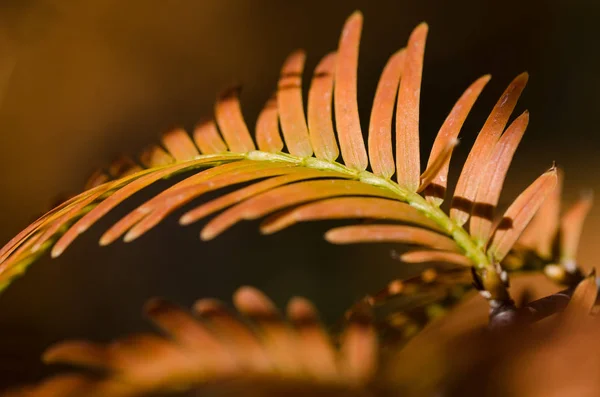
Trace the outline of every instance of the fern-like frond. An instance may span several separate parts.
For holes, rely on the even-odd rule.
[[[202,240],[212,239],[240,221],[268,217],[260,229],[265,233],[272,233],[302,221],[345,218],[373,219],[378,223],[353,225],[328,231],[325,238],[339,244],[381,241],[407,243],[452,253],[453,261],[476,268],[494,300],[509,300],[495,262],[502,260],[553,186],[557,171],[550,169],[519,197],[495,228],[492,218],[509,164],[527,125],[527,113],[516,119],[503,134],[504,129],[528,78],[526,73],[518,76],[502,95],[483,127],[463,168],[448,215],[440,208],[445,196],[449,163],[464,121],[490,77],[485,75],[473,83],[459,99],[440,129],[423,172],[419,152],[420,91],[427,26],[421,23],[411,34],[406,47],[392,55],[384,69],[375,96],[368,129],[368,153],[361,129],[357,101],[357,68],[363,15],[356,11],[346,22],[336,51],[325,56],[317,66],[310,84],[306,114],[303,107],[302,88],[305,53],[297,50],[284,61],[275,96],[267,101],[257,120],[254,140],[242,115],[238,88],[227,90],[217,98],[213,119],[201,121],[190,136],[179,127],[163,135],[160,145],[151,146],[138,157],[141,166],[129,159],[121,159],[90,179],[87,190],[41,217],[0,250],[0,284],[5,286],[45,249],[50,248],[52,257],[60,255],[75,239],[127,198],[157,181],[179,173],[196,170],[194,174],[166,189],[118,221],[102,235],[100,242],[104,246],[122,237],[127,241],[133,241],[149,231],[174,211],[209,192],[230,186],[238,189],[190,210],[179,219],[183,226],[215,214],[200,233]],[[395,113],[395,159],[392,145],[392,122]],[[343,163],[336,160],[341,152]]]
[[[221,391],[245,384],[255,392],[260,389],[261,383],[275,385],[280,383],[292,391],[302,385],[310,390],[338,390],[350,393],[364,391],[372,380],[379,362],[379,348],[371,314],[365,309],[349,318],[338,337],[338,345],[321,325],[318,314],[311,302],[301,297],[292,298],[287,307],[285,319],[266,295],[251,287],[242,287],[234,294],[233,301],[238,313],[230,312],[225,304],[213,299],[201,299],[196,302],[191,313],[163,299],[154,299],[148,302],[145,309],[146,315],[165,335],[147,334],[134,335],[108,344],[101,344],[85,341],[66,341],[50,347],[44,354],[44,362],[66,364],[82,369],[88,368],[102,374],[94,376],[83,371],[60,375],[32,388],[8,395],[47,396],[101,396],[106,397],[135,396],[191,389],[203,390],[219,384]]]
[[[451,300],[451,290],[470,279],[467,269],[427,270],[417,277],[391,282],[386,289],[362,301],[350,311],[340,331],[333,334],[324,329],[314,306],[305,298],[295,297],[288,302],[285,318],[263,293],[251,287],[242,287],[233,296],[236,312],[229,311],[225,304],[214,299],[199,299],[190,312],[159,297],[151,300],[145,305],[145,313],[160,332],[134,335],[106,344],[75,340],[58,343],[48,349],[43,356],[45,363],[69,365],[69,371],[49,378],[38,384],[7,392],[3,396],[54,397],[94,396],[111,397],[140,396],[190,391],[203,392],[217,391],[219,395],[237,394],[252,395],[335,395],[352,396],[427,395],[451,388],[456,378],[456,362],[460,363],[459,371],[477,364],[498,345],[489,340],[475,350],[466,348],[478,338],[494,335],[485,332],[489,308],[484,301],[471,295],[459,303],[449,314],[442,316],[432,303],[445,295]],[[579,283],[563,313],[553,318],[558,331],[565,335],[579,332],[582,326],[597,328],[597,320],[589,314],[596,301],[598,291],[594,272]],[[512,286],[513,296],[526,303],[540,302],[559,288],[540,273],[516,276]],[[384,319],[388,327],[376,326],[376,318],[369,306],[379,309],[377,303],[394,298],[401,300],[402,312],[396,311]],[[420,334],[411,339],[424,320],[431,320]],[[506,335],[511,339],[523,336],[520,331]],[[596,339],[597,331],[586,336]],[[523,329],[525,335],[533,329]],[[543,346],[555,346],[551,341]]]

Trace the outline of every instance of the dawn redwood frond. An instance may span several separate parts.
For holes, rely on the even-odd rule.
[[[406,51],[405,49],[401,49],[390,57],[381,75],[374,98],[369,127],[368,145],[370,164],[374,174],[387,179],[391,178],[395,171],[395,165],[392,147],[392,137],[391,133],[393,113],[401,75],[404,68]]]
[[[412,192],[416,192],[420,184],[419,117],[421,83],[426,36],[428,32],[428,25],[422,22],[411,34],[407,46],[403,77],[400,83],[396,111],[396,163],[398,184]]]
[[[320,323],[317,311],[307,299],[298,297],[291,298],[287,308],[287,318],[283,317],[272,302],[260,291],[251,287],[241,287],[234,295],[233,300],[240,318],[215,299],[200,299],[194,306],[194,316],[175,305],[161,299],[153,299],[146,304],[145,313],[166,335],[149,334],[133,335],[108,344],[99,344],[83,341],[61,342],[49,348],[44,355],[44,362],[70,365],[74,370],[71,383],[61,386],[57,376],[28,389],[28,396],[34,397],[48,395],[59,397],[78,395],[112,397],[137,396],[169,390],[198,390],[216,383],[234,386],[240,382],[256,387],[261,381],[273,383],[280,382],[296,392],[299,384],[326,390],[331,387],[355,395],[363,394],[370,387],[381,359],[374,319],[368,306],[354,312],[345,322],[339,335],[340,343],[336,344]],[[84,368],[99,370],[98,376],[91,376]]]
[[[165,147],[178,163],[180,162],[194,159],[199,153],[191,138],[184,129],[177,127],[163,134],[162,142]]]
[[[497,226],[490,241],[489,247],[487,252],[495,261],[499,262],[504,258],[536,212],[555,187],[557,182],[556,168],[554,167],[539,177],[527,188],[518,196],[504,214]]]
[[[427,168],[430,168],[431,164],[439,158],[439,153],[445,150],[449,143],[457,138],[463,125],[472,107],[482,91],[489,81],[492,76],[486,74],[474,82],[462,95],[456,103],[442,125],[433,144],[429,158]],[[447,186],[447,180],[450,158],[444,164],[440,169],[428,188],[425,189],[425,196],[427,200],[438,206],[442,204]]]
[[[202,122],[198,123],[194,129],[193,136],[195,142],[202,154],[214,154],[226,152],[229,149],[219,134],[216,123],[212,120]]]
[[[371,242],[395,242],[421,245],[437,249],[459,252],[459,248],[453,240],[445,236],[435,232],[411,226],[395,225],[356,225],[333,228],[326,233],[325,238],[330,242],[337,244],[364,243]]]
[[[290,154],[300,157],[307,157],[312,156],[313,152],[309,138],[304,111],[302,96],[302,77],[306,56],[304,52],[300,50],[291,54],[286,60],[282,68],[280,78],[278,83],[277,98],[278,111],[284,139]]]
[[[560,262],[564,264],[566,268],[573,268],[576,264],[577,251],[583,227],[584,222],[593,204],[593,195],[590,191],[581,196],[579,200],[562,216],[560,223],[560,254]]]
[[[382,219],[406,222],[416,224],[443,232],[438,225],[407,204],[388,199],[365,197],[337,197],[302,205],[272,216],[266,219],[261,225],[260,229],[263,234],[271,234],[300,222],[320,220],[361,218],[366,219]]]
[[[410,251],[400,255],[399,259],[403,262],[408,263],[418,263],[437,262],[448,263],[466,267],[472,266],[473,264],[470,260],[463,255],[455,252],[435,250],[420,250],[416,251]]]
[[[503,187],[504,181],[514,154],[528,125],[529,119],[529,113],[526,111],[516,119],[512,123],[503,134],[494,148],[482,174],[481,178],[484,183],[480,183],[472,210],[470,225],[470,232],[472,236],[483,243],[486,243],[489,238],[492,227],[493,216]]]
[[[279,117],[278,115],[276,93],[266,103],[264,107],[258,116],[256,124],[256,140],[259,150],[272,153],[282,152],[284,145],[279,130]]]
[[[420,95],[427,25],[423,23],[412,32],[406,49],[393,53],[383,71],[372,106],[368,138],[369,156],[362,135],[357,99],[358,54],[362,27],[362,13],[354,12],[345,23],[337,50],[326,55],[317,66],[311,79],[306,116],[302,98],[302,77],[305,60],[305,52],[297,51],[287,58],[282,68],[277,91],[260,113],[252,136],[243,117],[239,100],[239,88],[229,89],[219,96],[214,109],[214,119],[198,123],[191,136],[179,127],[164,135],[161,146],[151,146],[138,158],[144,169],[129,159],[120,159],[103,171],[97,172],[87,185],[90,189],[70,199],[31,224],[0,250],[0,290],[49,248],[53,257],[60,255],[75,239],[118,205],[159,180],[190,171],[191,175],[165,189],[113,224],[101,237],[100,244],[105,246],[123,235],[125,241],[132,241],[153,228],[174,211],[209,192],[228,187],[233,191],[192,208],[179,219],[180,224],[188,225],[211,214],[215,215],[199,234],[203,240],[211,239],[241,221],[272,215],[261,227],[264,233],[275,232],[301,221],[358,218],[357,225],[330,230],[325,237],[337,243],[383,241],[421,245],[455,253],[451,263],[472,263],[476,278],[486,279],[485,287],[508,299],[502,269],[486,251],[485,242],[489,234],[490,223],[474,214],[471,236],[464,226],[475,200],[491,206],[497,203],[505,173],[521,132],[510,128],[500,137],[527,79],[527,74],[520,75],[511,84],[493,110],[482,129],[461,174],[450,214],[440,208],[446,188],[449,162],[461,128],[473,105],[489,79],[487,75],[477,80],[464,92],[444,122],[434,143],[425,171],[421,174],[419,147]],[[496,254],[507,252],[520,232],[498,230],[491,248]],[[481,189],[479,185],[490,161],[498,164],[487,171],[494,183]],[[395,159],[391,132],[395,105],[396,109],[396,142]],[[388,225],[364,225],[362,219],[390,221]],[[530,218],[521,215],[517,226],[522,230]],[[520,118],[512,125],[520,125],[524,119]],[[336,161],[341,150],[343,161]]]
[[[336,59],[334,94],[334,100],[336,124],[342,156],[347,167],[361,171],[367,169],[368,161],[360,124],[357,100],[357,76],[359,45],[362,28],[363,17],[361,13],[356,11],[347,20],[341,33]]]
[[[322,159],[329,161],[335,161],[339,156],[339,149],[337,143],[333,126],[332,109],[334,76],[336,65],[336,53],[332,52],[323,57],[315,69],[308,96],[308,102],[307,107],[309,134],[311,143],[316,157]]]
[[[243,117],[239,101],[239,97],[240,87],[234,87],[222,92],[215,104],[215,115],[218,126],[225,141],[230,150],[235,153],[246,153],[255,149],[255,145],[249,132]]]
[[[496,143],[501,135],[516,104],[528,80],[528,73],[523,73],[514,79],[498,101],[481,130],[470,152],[464,165],[455,189],[450,216],[458,225],[464,225],[468,219],[476,196],[484,169]]]

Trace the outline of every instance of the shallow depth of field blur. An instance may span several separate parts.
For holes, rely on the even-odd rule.
[[[364,132],[380,70],[391,53],[403,46],[412,28],[422,21],[430,23],[423,78],[421,134],[422,154],[428,154],[433,138],[456,99],[474,79],[489,72],[493,77],[461,132],[462,140],[451,165],[454,177],[493,104],[513,77],[526,69],[532,77],[515,113],[530,109],[531,123],[510,170],[502,202],[507,203],[555,160],[566,171],[565,198],[570,203],[582,189],[600,190],[600,132],[597,121],[600,108],[600,56],[598,52],[600,5],[597,1],[420,1],[406,0],[385,2],[194,0],[89,0],[84,2],[52,0],[3,0],[0,4],[0,187],[0,246],[50,206],[60,193],[78,192],[91,172],[123,153],[135,153],[174,124],[191,129],[197,120],[211,113],[216,94],[233,83],[243,83],[242,104],[247,123],[253,127],[257,113],[275,88],[280,66],[287,54],[300,46],[308,51],[307,70],[312,70],[322,55],[336,47],[344,19],[355,9],[362,9],[365,19],[359,65],[359,102]],[[404,277],[419,270],[394,260],[393,253],[405,248],[391,245],[330,246],[322,240],[323,224],[300,225],[276,235],[261,237],[254,222],[242,223],[210,243],[198,241],[200,226],[178,227],[176,214],[139,240],[100,248],[96,243],[101,231],[143,198],[172,182],[166,181],[127,202],[80,239],[58,260],[42,259],[0,297],[0,386],[38,379],[45,370],[38,359],[45,346],[62,339],[83,337],[101,341],[148,328],[140,313],[144,300],[160,294],[188,307],[197,297],[212,296],[226,299],[241,284],[257,285],[281,304],[295,294],[307,295],[319,306],[329,322],[334,322],[353,301],[379,288],[392,278]],[[600,206],[596,206],[587,222],[581,244],[580,260],[585,267],[599,266]]]

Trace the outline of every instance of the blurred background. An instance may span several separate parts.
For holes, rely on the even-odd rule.
[[[430,25],[425,61],[421,120],[422,156],[426,157],[439,126],[463,90],[478,77],[489,72],[493,77],[461,131],[462,142],[453,159],[454,176],[491,108],[512,78],[527,69],[531,80],[517,108],[517,114],[529,108],[532,121],[511,167],[502,201],[507,204],[528,184],[555,161],[566,171],[565,197],[571,202],[584,188],[600,191],[600,165],[595,161],[600,145],[597,116],[600,109],[600,56],[596,48],[600,35],[598,1],[422,1],[352,1],[132,0],[1,0],[0,5],[0,184],[0,246],[47,209],[57,194],[78,192],[91,172],[122,153],[136,153],[168,127],[179,124],[189,129],[202,117],[211,114],[213,101],[219,91],[234,83],[243,82],[242,102],[246,122],[253,127],[257,114],[276,86],[280,66],[288,53],[297,48],[308,49],[307,70],[311,72],[321,56],[336,47],[343,22],[356,8],[363,11],[365,19],[359,65],[359,102],[364,132],[380,71],[390,55],[404,45],[412,28],[424,20]],[[251,284],[263,289],[281,305],[297,293],[313,299],[332,324],[354,300],[385,285],[391,278],[407,276],[419,270],[395,261],[392,252],[404,248],[389,245],[329,246],[321,238],[329,223],[302,225],[273,236],[260,237],[255,223],[240,224],[213,242],[201,243],[197,237],[201,226],[177,227],[177,213],[135,243],[99,248],[96,242],[102,231],[141,201],[173,181],[159,183],[121,206],[81,238],[58,260],[42,259],[0,296],[0,387],[39,378],[47,370],[38,359],[47,345],[66,338],[89,338],[103,342],[124,334],[149,329],[140,312],[144,300],[160,294],[188,307],[198,297],[213,296],[228,300],[237,286]],[[589,267],[596,265],[597,238],[600,233],[600,206],[595,207],[589,219],[581,246],[580,260]]]

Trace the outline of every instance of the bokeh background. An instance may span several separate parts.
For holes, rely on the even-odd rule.
[[[58,194],[79,191],[91,172],[123,153],[135,153],[175,123],[189,129],[203,116],[210,115],[216,94],[233,83],[243,82],[243,112],[250,127],[276,85],[280,65],[288,53],[300,47],[308,50],[307,70],[312,70],[322,55],[336,47],[344,20],[354,9],[362,9],[365,19],[359,67],[359,102],[365,129],[378,76],[389,55],[404,45],[412,28],[422,21],[430,23],[422,96],[422,153],[426,156],[437,130],[456,99],[473,80],[486,73],[494,75],[461,132],[462,142],[453,159],[454,169],[465,158],[475,136],[499,95],[514,76],[527,69],[532,77],[516,111],[531,111],[531,124],[510,171],[503,200],[505,204],[555,160],[566,172],[565,197],[571,202],[582,189],[600,189],[598,113],[600,109],[600,56],[596,46],[600,37],[600,3],[596,1],[479,1],[368,1],[168,0],[4,0],[0,1],[0,185],[0,246],[46,209]],[[173,182],[163,182],[125,203],[80,239],[58,260],[42,259],[0,297],[0,387],[39,378],[47,370],[39,361],[39,354],[52,342],[67,338],[90,338],[104,342],[122,334],[150,329],[139,312],[145,299],[160,294],[188,307],[197,297],[214,296],[227,299],[239,285],[250,284],[261,287],[281,304],[297,293],[313,298],[332,323],[350,303],[394,278],[417,271],[394,260],[392,252],[403,248],[389,245],[331,246],[321,240],[328,223],[302,225],[274,236],[260,237],[256,223],[240,224],[212,243],[198,241],[199,225],[183,228],[176,226],[177,214],[134,243],[100,248],[95,244],[102,230],[144,198]],[[588,266],[595,266],[600,223],[600,207],[595,208],[587,224],[581,247],[581,261]]]

